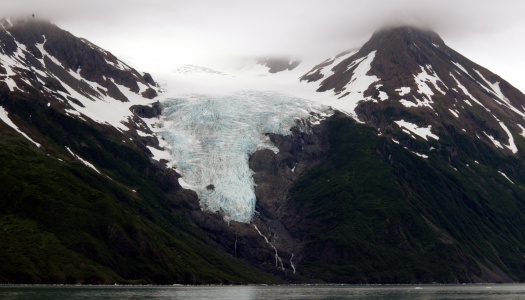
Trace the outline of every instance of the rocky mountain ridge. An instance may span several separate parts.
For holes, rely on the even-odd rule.
[[[488,70],[472,62],[446,45],[436,33],[409,27],[379,30],[357,51],[342,54],[315,67],[300,79],[319,85],[318,92],[333,93],[342,102],[346,102],[350,113],[357,119],[377,128],[382,132],[394,131],[400,128],[417,136],[417,128],[429,128],[435,135],[452,125],[456,130],[476,135],[482,140],[503,151],[516,153],[517,149],[514,140],[514,135],[523,135],[523,124],[525,96],[501,78]]]

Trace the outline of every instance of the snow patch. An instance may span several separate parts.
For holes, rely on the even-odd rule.
[[[484,82],[488,85],[489,89],[485,88],[485,85],[479,84],[483,87],[490,93],[494,94],[496,96],[501,100],[507,103],[508,104],[510,104],[510,100],[504,95],[499,86],[500,82],[491,83],[477,70],[473,70],[482,78]]]
[[[322,74],[324,79],[325,78],[329,77],[334,74],[334,71],[329,67],[334,66],[336,66],[344,60],[350,57],[356,53],[357,53],[357,51],[353,51],[348,53],[347,54],[325,60],[325,62],[329,62],[330,63],[326,66],[319,69],[314,69],[305,74],[305,76],[311,75],[312,74],[319,70],[320,74]]]
[[[464,67],[460,64],[456,62],[452,61],[453,64],[467,75],[474,80],[474,79]]]
[[[485,82],[489,87],[489,88],[486,87],[482,84],[478,82],[480,85],[482,87],[489,93],[493,94],[497,98],[503,102],[495,101],[507,107],[521,116],[525,118],[525,113],[524,113],[512,105],[511,104],[510,100],[504,95],[500,88],[500,82],[496,82],[493,84],[488,81],[479,71],[475,70],[474,70]]]
[[[406,94],[410,93],[411,89],[410,87],[401,87],[395,90],[395,91],[399,92],[399,95],[402,96],[406,95]]]
[[[525,137],[525,129],[521,124],[517,124],[520,128],[522,131],[520,134],[521,136]]]
[[[131,70],[131,68],[126,64],[118,59],[116,59],[116,62],[109,61],[105,59],[106,63],[111,65],[117,68],[118,69],[125,71]],[[93,47],[91,47],[92,49],[99,50],[103,52],[107,55],[108,55],[108,53],[99,48],[100,49],[97,49]]]
[[[431,131],[432,124],[427,127],[419,127],[416,125],[412,123],[407,122],[403,120],[399,120],[401,121],[394,121],[400,128],[405,129],[425,139],[426,140],[428,140],[428,137],[435,138],[433,139],[439,140],[439,136],[435,135]]]
[[[415,99],[416,103],[409,101],[405,99],[401,99],[400,102],[403,105],[408,108],[413,107],[428,107],[432,109],[434,109],[431,104],[435,103],[430,99],[425,99],[422,101],[418,99],[414,96],[414,101]]]
[[[441,79],[437,75],[430,65],[426,65],[426,67],[420,66],[421,70],[420,74],[414,75],[415,82],[418,86],[418,92],[419,94],[427,96],[428,99],[431,100],[431,98],[434,94],[430,87],[427,83],[429,82],[433,84],[436,90],[440,91],[444,95],[447,93],[439,87],[437,83],[438,81],[442,83]],[[426,71],[429,69],[430,73]]]
[[[140,136],[145,137],[151,137],[154,135],[150,134],[149,134],[139,130],[137,130],[137,134]]]
[[[383,91],[379,91],[379,99],[382,101],[388,100],[388,95],[387,93]]]
[[[452,73],[449,73],[450,76],[455,80],[458,87],[462,90],[464,94],[468,96],[470,99],[478,104],[483,107],[486,111],[490,112],[490,110],[484,106],[481,102],[474,98],[469,92],[456,78]],[[472,104],[466,100],[464,100],[465,102],[471,106],[472,106]]]
[[[354,72],[352,76],[352,80],[347,84],[341,94],[349,93],[341,99],[331,99],[322,103],[331,106],[348,114],[353,117],[357,121],[359,121],[355,109],[360,101],[369,100],[367,101],[374,100],[370,97],[364,97],[364,92],[374,83],[380,80],[377,76],[373,76],[365,75],[371,70],[371,64],[376,56],[376,51],[373,51],[366,56],[351,63],[350,66],[355,66]]]
[[[499,173],[503,176],[510,182],[513,184],[515,183],[504,173],[500,171],[497,172]]]
[[[418,153],[414,151],[411,151],[412,153],[420,157],[427,159],[428,157],[428,155]]]
[[[515,143],[514,144],[514,139],[511,133],[504,123],[498,119],[495,115],[492,115],[494,119],[498,122],[501,127],[506,133],[509,138],[508,143],[508,145],[503,145],[506,147],[510,149],[514,154],[518,152],[518,149]]]
[[[69,109],[65,109],[65,112],[68,114],[79,116],[81,115],[78,111]]]
[[[182,188],[187,189],[191,189],[195,188],[194,186],[190,185],[183,180],[181,176],[178,180],[178,182],[181,186]]]
[[[150,146],[146,146],[150,151],[153,155],[153,159],[159,161],[163,159],[169,161],[171,161],[173,158],[167,151],[159,150],[155,148]]]
[[[416,137],[408,130],[404,128],[402,128],[402,131],[409,135],[411,138],[416,139]]]
[[[357,59],[349,64],[347,67],[347,71],[351,70],[354,67],[358,65],[364,60],[367,58],[366,56],[364,57]]]
[[[488,134],[484,131],[483,132],[493,143],[497,148],[501,148],[502,149],[504,148],[500,142],[495,139],[495,138]]]
[[[451,109],[448,110],[457,118],[459,118],[459,116],[458,112],[455,111]]]
[[[94,165],[87,161],[83,159],[79,156],[72,152],[69,147],[66,146],[65,148],[68,150],[73,157],[81,162],[86,166],[92,169],[98,173],[101,174],[101,173]]]
[[[400,103],[406,107],[410,108],[411,107],[416,107],[419,105],[417,104],[412,102],[405,99],[401,99],[400,102]]]
[[[0,107],[0,119],[9,126],[21,134],[28,140],[34,144],[35,144],[39,149],[41,145],[33,140],[18,128],[18,126],[12,122],[8,116],[8,112],[1,106]]]
[[[508,141],[508,145],[504,145],[508,148],[515,154],[518,152],[518,149],[514,141],[514,139],[511,133],[504,123],[500,121],[499,123],[503,130],[505,131],[509,138]]]
[[[11,92],[12,92],[16,89],[14,88],[17,87],[16,83],[12,78],[8,76],[5,80],[5,82],[8,86]],[[6,69],[8,69],[7,67]]]
[[[14,91],[14,88],[17,87],[16,83],[12,77],[18,74],[13,70],[14,68],[19,66],[20,62],[14,59],[16,58],[5,55],[4,55],[0,57],[0,61],[4,62],[2,64],[6,70],[6,77],[5,81],[11,91]],[[16,50],[19,51],[20,49]],[[18,52],[14,53],[17,54]]]

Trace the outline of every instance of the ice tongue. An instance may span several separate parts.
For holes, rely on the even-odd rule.
[[[227,221],[233,220],[243,222],[249,222],[254,214],[255,202],[254,183],[248,161],[251,154],[260,149],[270,149],[277,151],[265,134],[270,133],[290,135],[290,128],[294,126],[297,118],[310,118],[310,111],[318,111],[322,108],[313,108],[308,101],[270,92],[242,92],[227,96],[195,95],[167,100],[164,104],[161,135],[170,145],[174,160],[174,166],[181,175],[187,186],[197,192],[203,209],[221,212]]]

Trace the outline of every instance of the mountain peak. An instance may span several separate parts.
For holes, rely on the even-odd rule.
[[[0,19],[0,25],[2,25],[6,29],[14,26],[29,25],[40,24],[44,24],[53,25],[51,21],[48,19],[43,18],[33,15],[28,15],[30,16],[25,16],[7,17]]]
[[[372,37],[383,35],[402,35],[407,37],[411,39],[419,39],[423,38],[425,39],[440,38],[438,34],[434,31],[432,29],[414,26],[404,25],[399,26],[388,26],[382,27],[375,31]]]
[[[141,74],[105,50],[60,28],[49,21],[36,17],[30,16],[19,18],[5,18],[0,21],[0,77],[0,89],[11,92],[30,94],[36,90],[41,92],[49,105],[83,119],[86,117],[103,124],[110,124],[122,130],[129,130],[122,122],[129,122],[133,114],[127,107],[136,104],[148,104],[157,94],[155,84],[150,76],[145,79]],[[122,106],[121,109],[112,108],[107,110],[99,110],[102,105]],[[112,110],[112,114],[105,113]]]
[[[437,33],[429,29],[425,29],[417,27],[411,26],[399,26],[395,27],[385,27],[378,30],[374,33],[368,43],[363,46],[363,48],[366,48],[367,44],[382,43],[390,43],[396,41],[408,43],[425,43],[429,45],[444,46],[445,44]]]
[[[455,135],[457,130],[469,134],[503,151],[517,153],[517,148],[512,135],[522,135],[525,127],[525,96],[497,75],[471,61],[447,46],[435,31],[408,26],[382,28],[374,33],[370,39],[356,52],[351,52],[318,65],[300,79],[320,82],[317,92],[333,93],[335,108],[341,109],[360,122],[364,122],[377,128],[382,132],[393,132],[401,128],[410,131],[407,126],[428,130],[429,134]],[[418,134],[411,136],[416,139]]]

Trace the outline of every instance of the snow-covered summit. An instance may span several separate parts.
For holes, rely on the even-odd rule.
[[[304,74],[300,80],[315,86],[318,92],[332,98],[325,103],[350,115],[360,122],[364,122],[377,128],[382,132],[402,129],[395,121],[411,122],[416,127],[426,128],[431,125],[433,134],[451,134],[447,128],[454,126],[455,130],[475,134],[482,140],[490,144],[495,140],[508,146],[502,148],[515,153],[517,149],[511,142],[513,136],[521,134],[525,115],[525,96],[520,92],[498,76],[471,61],[447,46],[441,38],[434,32],[411,27],[398,27],[380,29],[357,51],[349,51],[320,63]],[[489,131],[494,134],[483,134]]]

